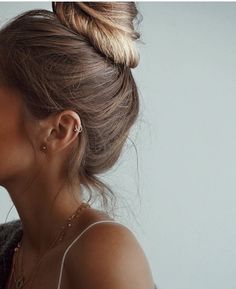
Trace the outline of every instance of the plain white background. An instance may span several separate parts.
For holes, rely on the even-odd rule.
[[[236,289],[235,269],[236,253],[235,205],[236,201],[235,193],[236,161],[235,149],[236,143],[235,123],[236,63],[236,3],[212,2],[136,2],[144,18],[140,26],[143,44],[139,44],[141,58],[140,65],[133,71],[140,93],[142,109],[139,120],[130,137],[135,142],[138,153],[138,164],[136,158],[136,153],[130,142],[124,154],[114,170],[105,177],[110,180],[113,189],[120,193],[120,220],[133,230],[147,255],[158,289]],[[33,8],[43,8],[51,10],[51,2],[1,2],[0,7],[1,22],[21,12]],[[10,197],[2,187],[0,198],[0,221],[4,222],[11,205]],[[13,208],[7,220],[15,219],[18,213]],[[141,204],[137,193],[139,188]]]

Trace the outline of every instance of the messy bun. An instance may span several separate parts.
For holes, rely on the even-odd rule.
[[[62,23],[74,31],[86,37],[94,47],[104,55],[112,60],[115,64],[123,64],[131,68],[133,68],[137,66],[139,62],[139,54],[134,41],[140,39],[140,33],[134,30],[133,22],[138,14],[138,10],[133,2],[52,2],[52,9]]]

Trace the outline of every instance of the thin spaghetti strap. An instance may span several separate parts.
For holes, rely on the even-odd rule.
[[[60,289],[61,283],[62,274],[63,270],[64,262],[66,255],[67,254],[69,250],[73,245],[87,230],[94,225],[98,224],[99,223],[111,222],[121,224],[122,226],[122,224],[114,220],[113,221],[111,220],[101,220],[103,221],[98,221],[91,224],[76,237],[67,248],[64,253],[63,256],[61,264],[60,271],[59,279],[57,289]]]

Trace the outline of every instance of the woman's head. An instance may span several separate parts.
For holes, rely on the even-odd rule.
[[[45,120],[50,120],[58,124],[63,115],[72,120],[71,127],[75,124],[82,125],[82,132],[71,138],[71,146],[67,148],[66,159],[63,163],[65,174],[65,180],[72,184],[78,179],[80,184],[90,191],[94,189],[98,191],[103,198],[103,202],[107,205],[107,198],[112,191],[109,187],[99,179],[99,174],[106,172],[115,164],[121,154],[123,146],[131,128],[138,116],[139,108],[138,91],[131,70],[138,65],[139,56],[134,42],[141,36],[134,29],[133,23],[139,14],[135,2],[52,2],[53,12],[45,10],[33,10],[25,12],[17,16],[0,30],[0,88],[8,88],[16,92],[15,97],[20,97],[20,102],[24,108],[24,124],[31,123],[30,128],[26,126],[26,131],[32,133]],[[38,150],[37,140],[40,140],[35,136],[29,135],[34,150]]]

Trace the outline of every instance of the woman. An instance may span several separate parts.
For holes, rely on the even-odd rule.
[[[130,129],[137,118],[139,109],[138,91],[130,69],[138,66],[139,56],[133,41],[141,36],[134,30],[133,21],[138,13],[135,2],[52,2],[53,12],[45,10],[33,10],[22,13],[4,26],[0,32],[0,146],[1,152],[0,185],[7,189],[21,219],[0,225],[0,288],[5,289],[21,288],[28,289],[32,288],[94,289],[153,289],[155,285],[147,259],[141,247],[130,230],[117,222],[107,212],[94,209],[89,203],[94,188],[107,204],[107,192],[112,193],[111,189],[99,179],[97,175],[110,169],[118,160]],[[90,198],[88,202],[83,201],[85,188],[90,192]]]

